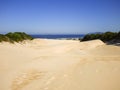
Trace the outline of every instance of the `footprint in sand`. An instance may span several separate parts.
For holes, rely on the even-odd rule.
[[[39,71],[35,70],[29,70],[29,71],[22,73],[13,80],[11,87],[12,90],[20,90],[29,84],[33,81],[39,79],[40,79],[41,75],[43,75],[43,73]]]

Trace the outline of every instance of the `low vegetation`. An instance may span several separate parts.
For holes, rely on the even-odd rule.
[[[94,34],[89,34],[85,35],[81,41],[85,41],[98,39],[102,40],[104,42],[112,42],[112,43],[116,42],[120,42],[120,32],[104,32],[106,33]]]
[[[25,40],[32,40],[33,38],[29,35],[23,32],[17,32],[11,33],[12,32],[5,34],[6,35],[0,34],[0,42],[4,41],[14,43],[15,42],[19,42]]]

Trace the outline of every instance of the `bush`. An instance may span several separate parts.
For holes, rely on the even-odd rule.
[[[85,35],[81,41],[85,41],[92,40],[96,39],[101,38],[101,34],[89,34]]]
[[[115,39],[120,39],[120,32],[116,33],[117,32],[104,32],[106,33],[98,34],[89,34],[85,35],[81,41],[85,41],[97,39],[100,39],[105,42],[108,41]]]
[[[9,41],[9,38],[1,34],[0,35],[0,42],[5,41]]]
[[[11,33],[12,32],[8,33],[5,35],[0,34],[0,43],[2,41],[15,42],[13,41],[18,42],[25,40],[32,40],[33,38],[29,35],[25,34],[27,33],[21,32],[17,32]]]

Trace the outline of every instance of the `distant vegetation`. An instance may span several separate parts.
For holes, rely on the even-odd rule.
[[[105,42],[114,42],[112,43],[117,42],[119,41],[120,43],[120,32],[104,32],[106,33],[94,34],[89,34],[85,35],[81,41],[85,41],[92,40],[99,39]]]
[[[19,42],[25,40],[32,40],[33,38],[29,35],[23,32],[17,32],[11,33],[12,32],[5,34],[6,35],[0,34],[0,42],[4,41],[14,43],[15,42]]]

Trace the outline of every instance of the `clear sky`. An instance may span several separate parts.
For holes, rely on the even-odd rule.
[[[19,31],[28,33],[33,34],[77,34],[93,32],[97,32],[114,31],[120,31],[120,0],[0,0],[0,33],[15,32],[19,32]]]

